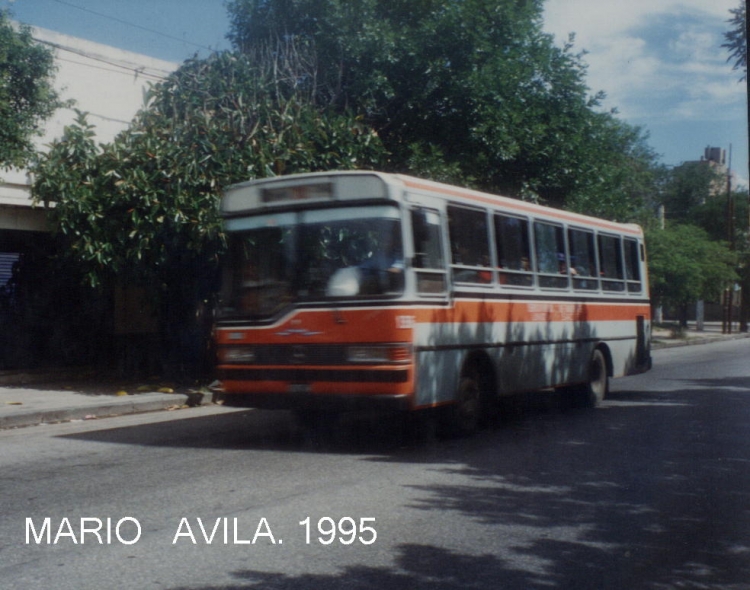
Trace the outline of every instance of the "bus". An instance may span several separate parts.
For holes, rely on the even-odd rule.
[[[215,334],[220,399],[228,406],[287,409],[305,412],[335,412],[359,408],[418,410],[441,407],[456,432],[468,434],[493,412],[502,396],[553,388],[571,395],[583,405],[594,406],[608,393],[609,379],[650,369],[650,308],[643,233],[637,225],[619,223],[403,175],[363,171],[298,174],[230,185],[220,203],[228,241]]]

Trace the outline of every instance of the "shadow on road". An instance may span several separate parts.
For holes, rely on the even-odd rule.
[[[247,570],[231,572],[235,582],[199,590],[309,588],[399,588],[462,589],[466,588],[583,589],[748,588],[750,577],[750,378],[698,379],[670,392],[614,391],[598,410],[574,410],[552,393],[523,397],[508,418],[470,439],[434,440],[405,444],[395,420],[350,421],[337,438],[322,445],[301,433],[289,414],[251,411],[77,434],[68,436],[107,443],[224,450],[359,453],[363,461],[422,464],[446,476],[439,485],[405,485],[408,507],[437,519],[450,512],[495,529],[508,555],[467,555],[428,545],[400,545],[393,568],[351,566],[334,575],[295,575]]]
[[[334,575],[318,574],[305,574],[298,576],[249,570],[232,571],[235,584],[203,587],[192,590],[235,590],[256,588],[265,590],[298,589],[354,590],[377,589],[400,590],[463,590],[481,588],[503,589],[508,588],[541,588],[542,580],[536,580],[533,574],[508,567],[501,558],[488,554],[479,556],[466,555],[431,546],[410,544],[399,546],[395,567],[390,568],[361,565],[347,567],[340,573]]]

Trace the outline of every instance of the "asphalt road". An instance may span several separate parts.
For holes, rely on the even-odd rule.
[[[597,410],[573,410],[547,393],[524,399],[519,411],[496,426],[463,440],[403,440],[395,420],[350,420],[333,440],[301,433],[287,414],[204,408],[0,432],[0,588],[105,589],[109,588],[210,589],[391,589],[568,588],[583,589],[750,588],[750,339],[731,342],[658,351],[650,374],[614,381],[610,398]]]

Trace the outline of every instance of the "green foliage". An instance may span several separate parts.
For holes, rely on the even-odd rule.
[[[153,286],[184,283],[186,265],[212,265],[224,243],[216,205],[222,189],[228,184],[249,178],[304,171],[374,167],[381,154],[379,139],[352,115],[329,111],[314,104],[302,80],[315,73],[304,69],[306,57],[299,53],[268,51],[263,58],[218,53],[209,59],[188,61],[169,80],[153,88],[147,95],[147,105],[130,126],[109,145],[95,146],[93,128],[82,115],[37,163],[34,196],[40,201],[57,203],[49,212],[55,229],[69,241],[68,251],[86,268],[91,285],[126,276]],[[274,61],[283,53],[287,63]]]
[[[747,40],[746,17],[746,4],[745,0],[741,0],[738,8],[729,10],[733,17],[727,21],[731,26],[730,30],[724,34],[726,42],[721,46],[727,49],[731,53],[726,61],[734,61],[733,70],[741,70],[744,72],[740,80],[745,80],[747,76]]]
[[[712,239],[719,240],[730,240],[728,222],[729,208],[728,195],[724,192],[707,199],[693,208],[691,217],[693,223],[701,227],[708,232]],[[747,242],[748,232],[748,198],[747,189],[732,192],[731,196],[734,213],[733,227],[734,231],[734,243],[739,248]]]
[[[39,134],[40,124],[51,116],[62,104],[52,85],[55,70],[52,52],[32,40],[30,28],[22,25],[17,29],[11,24],[8,11],[0,10],[0,167],[20,166],[26,163],[33,153],[32,138]]]
[[[680,306],[700,299],[713,300],[718,299],[723,289],[738,278],[736,271],[737,257],[724,243],[711,240],[708,234],[701,228],[689,225],[677,225],[666,229],[648,231],[646,237],[649,258],[648,263],[651,282],[651,295],[656,305],[669,305]]]
[[[655,199],[659,187],[663,184],[666,173],[665,168],[657,164],[658,157],[648,143],[648,134],[638,127],[633,127],[607,115],[599,115],[596,122],[600,129],[596,132],[597,140],[586,147],[587,152],[579,152],[578,157],[584,156],[578,168],[585,168],[577,187],[569,193],[566,203],[566,208],[590,215],[626,222],[636,222],[647,226],[654,217]]]
[[[617,120],[612,113],[596,112],[600,95],[590,96],[585,80],[584,54],[574,52],[572,40],[560,49],[542,29],[542,2],[538,0],[462,0],[232,0],[228,5],[232,25],[229,37],[239,50],[248,51],[263,41],[279,37],[303,39],[315,47],[320,64],[317,91],[320,100],[361,113],[365,122],[377,131],[390,155],[389,169],[456,182],[495,192],[591,211],[619,219],[632,218],[642,204],[655,159],[641,132]]]
[[[205,60],[189,60],[165,82],[147,92],[144,106],[130,126],[108,145],[96,145],[94,129],[83,113],[35,164],[34,198],[49,205],[50,222],[62,244],[61,253],[81,268],[89,284],[105,290],[115,285],[142,285],[159,313],[165,372],[178,378],[197,367],[195,347],[206,335],[207,325],[198,321],[197,309],[211,303],[217,291],[217,261],[225,245],[217,204],[224,186],[251,178],[306,171],[377,167],[383,152],[379,138],[356,117],[344,110],[333,110],[315,101],[315,55],[303,46],[292,43],[267,46],[250,55],[217,54]]]
[[[666,218],[679,223],[694,223],[698,225],[696,217],[701,209],[708,203],[717,199],[726,193],[726,178],[705,162],[688,162],[672,170],[662,188],[661,203],[666,207]],[[725,232],[722,237],[726,236]]]

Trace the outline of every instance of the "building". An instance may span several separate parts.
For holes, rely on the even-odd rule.
[[[36,142],[39,150],[63,134],[64,128],[75,120],[77,110],[87,112],[89,122],[95,126],[96,140],[101,143],[109,142],[126,127],[143,104],[144,92],[150,84],[163,80],[180,65],[42,29],[36,28],[32,30],[34,40],[53,49],[57,68],[55,85],[62,99],[75,101],[71,107],[58,110],[45,126],[44,133]],[[19,338],[15,335],[9,335],[8,310],[10,293],[13,289],[12,278],[25,256],[45,242],[48,230],[44,208],[33,206],[31,195],[31,181],[27,169],[0,170],[0,369],[15,364],[8,361],[9,351],[18,347]]]
[[[33,36],[38,42],[51,48],[54,52],[57,69],[55,86],[63,99],[76,101],[72,107],[58,110],[46,124],[44,135],[36,141],[40,149],[62,134],[65,126],[74,121],[76,109],[89,113],[89,122],[95,125],[98,142],[108,142],[127,126],[143,103],[143,93],[149,84],[162,80],[177,68],[176,64],[38,28],[33,30]],[[30,180],[26,170],[14,169],[0,172],[0,246],[8,240],[7,232],[42,232],[46,230],[43,210],[31,207]]]
[[[727,189],[727,178],[729,177],[732,187],[736,187],[736,178],[734,172],[729,169],[727,159],[727,153],[725,149],[717,147],[707,146],[704,151],[704,154],[698,162],[688,162],[685,164],[696,164],[710,167],[720,178],[711,186],[711,196],[726,195]]]

